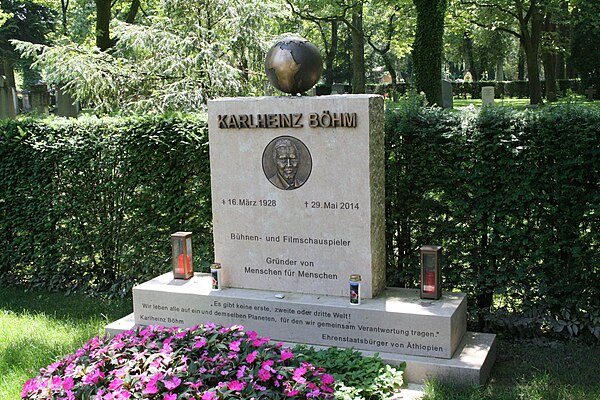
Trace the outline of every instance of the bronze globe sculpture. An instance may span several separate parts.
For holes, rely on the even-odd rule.
[[[271,83],[274,87],[286,93],[294,94],[294,95],[303,93],[310,89],[319,81],[323,68],[323,63],[321,55],[317,47],[307,40],[298,36],[291,36],[280,40],[268,51],[265,61],[265,72]]]

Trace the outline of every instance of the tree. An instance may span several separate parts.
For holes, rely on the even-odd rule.
[[[525,56],[529,86],[530,104],[542,104],[539,57],[542,37],[545,8],[551,0],[489,0],[479,1],[459,0],[462,6],[471,8],[473,15],[477,15],[477,10],[486,9],[492,10],[504,17],[495,21],[483,20],[474,18],[470,21],[487,29],[504,31],[518,38]]]
[[[575,23],[573,29],[573,36],[571,44],[571,58],[573,63],[580,75],[584,86],[594,86],[596,90],[600,90],[600,54],[597,48],[600,35],[600,2],[593,0],[583,0],[578,3],[574,13]]]
[[[26,73],[26,81],[31,80],[28,66],[30,61],[26,60],[20,60],[19,54],[15,52],[14,46],[9,42],[14,39],[28,41],[34,43],[43,44],[48,43],[48,34],[54,29],[55,23],[55,15],[53,11],[46,6],[30,1],[1,0],[0,4],[4,13],[5,24],[0,25],[0,57],[2,74],[6,76],[9,86],[15,87],[14,69],[16,63],[21,62]],[[10,14],[10,18],[6,17]]]
[[[198,1],[164,0],[161,7],[150,12],[146,24],[133,25],[114,20],[111,27],[115,43],[109,52],[87,47],[71,42],[51,47],[16,41],[17,48],[25,55],[33,57],[48,82],[59,84],[79,101],[93,105],[98,113],[125,112],[153,112],[197,110],[205,106],[207,99],[217,96],[230,96],[256,92],[262,85],[264,54],[270,32],[276,25],[272,4],[257,0],[240,2],[228,0],[213,0],[210,7],[198,7]]]
[[[286,0],[293,13],[303,20],[309,21],[319,25],[323,23],[342,23],[351,31],[352,45],[352,93],[364,93],[366,88],[365,73],[365,57],[364,53],[365,39],[363,25],[363,12],[364,4],[362,0],[356,1],[341,1],[334,4],[320,0],[308,0],[298,1]],[[333,36],[331,43],[334,43]],[[331,56],[335,57],[335,53]]]
[[[416,10],[417,16],[415,38],[413,48],[413,57],[415,72],[415,82],[417,90],[424,92],[429,104],[441,104],[441,87],[444,22],[447,6],[447,0],[413,0]]]
[[[367,13],[368,29],[365,35],[370,46],[382,59],[386,69],[390,75],[392,92],[395,92],[398,79],[395,65],[399,57],[403,57],[410,52],[410,44],[413,38],[414,21],[411,2],[407,1],[397,1],[388,2],[382,2],[367,8]]]

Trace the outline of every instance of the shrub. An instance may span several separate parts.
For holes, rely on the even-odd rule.
[[[169,270],[170,245],[169,236],[174,231],[190,231],[194,233],[194,252],[197,256],[197,269],[212,262],[210,183],[206,122],[202,116],[146,116],[134,118],[96,118],[0,121],[0,240],[4,250],[0,254],[0,280],[67,292],[78,291],[93,295],[103,294],[112,296],[129,294],[132,286]]]
[[[365,357],[359,352],[351,348],[341,349],[335,347],[319,350],[302,345],[294,347],[297,358],[324,368],[333,375],[335,379],[334,385],[336,399],[349,400],[383,400],[393,398],[403,385],[403,371],[406,363],[401,364],[398,368],[385,364],[377,353],[372,357]]]
[[[41,375],[25,383],[22,394],[23,399],[88,399],[105,400],[139,398],[168,400],[185,399],[215,400],[220,399],[285,399],[332,398],[334,378],[322,369],[296,359],[291,351],[280,344],[271,345],[268,338],[260,337],[253,331],[245,332],[241,326],[224,327],[210,324],[182,330],[153,326],[120,334],[112,339],[95,337],[82,348],[41,370]]]

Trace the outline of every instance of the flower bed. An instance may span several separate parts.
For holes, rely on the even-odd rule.
[[[22,399],[61,399],[122,400],[138,398],[167,400],[190,399],[214,400],[221,399],[283,399],[287,398],[304,399],[312,398],[327,399],[333,397],[333,377],[309,363],[297,361],[291,351],[280,344],[272,345],[267,338],[258,336],[256,332],[246,331],[239,324],[229,328],[212,324],[207,324],[186,329],[153,326],[138,330],[125,332],[113,338],[97,337],[88,342],[84,347],[41,370],[39,376],[26,382],[22,394]]]

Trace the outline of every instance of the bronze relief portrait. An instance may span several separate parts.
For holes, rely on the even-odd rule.
[[[295,137],[289,136],[281,136],[272,140],[265,148],[263,152],[262,159],[263,170],[268,181],[278,188],[284,190],[293,190],[302,186],[309,178],[312,168],[312,159],[309,151],[305,144]]]

